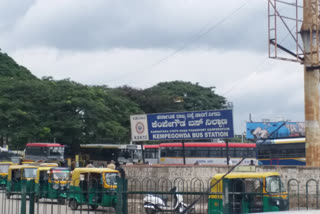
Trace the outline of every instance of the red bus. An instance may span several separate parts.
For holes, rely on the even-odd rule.
[[[54,161],[63,163],[64,161],[64,146],[58,143],[29,143],[26,145],[25,156],[25,160],[38,161]]]

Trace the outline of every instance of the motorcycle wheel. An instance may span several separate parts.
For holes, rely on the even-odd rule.
[[[183,211],[188,207],[184,206],[181,206],[179,212],[179,213]],[[193,208],[189,209],[189,211],[185,212],[185,214],[189,214],[189,213],[192,209]]]
[[[146,214],[154,214],[157,212],[153,209],[149,208],[145,208],[145,210]]]

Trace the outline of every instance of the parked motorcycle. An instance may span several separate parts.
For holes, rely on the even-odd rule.
[[[173,193],[173,201],[171,206],[168,206],[168,197],[164,195],[162,196],[158,196],[150,194],[148,194],[144,197],[143,202],[144,200],[144,207],[147,214],[153,214],[163,212],[170,212],[179,213],[185,210],[189,205],[183,202],[183,198],[181,194],[177,194],[177,187],[174,187],[168,192]]]

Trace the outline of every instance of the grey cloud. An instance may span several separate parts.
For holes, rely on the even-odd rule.
[[[0,12],[1,10],[0,17],[0,21],[1,19],[0,25],[0,29],[2,32],[6,31],[10,31],[15,25],[18,20],[25,15],[25,14],[28,10],[33,4],[35,0],[22,0],[24,1],[16,0],[12,0],[8,1],[0,1]]]
[[[169,48],[176,49],[182,47],[185,41],[193,48],[251,49],[261,50],[265,48],[266,32],[267,24],[260,21],[266,19],[266,12],[264,7],[253,8],[245,7],[236,14],[227,18],[225,22],[203,37],[195,41],[195,33],[202,29],[204,32],[221,21],[230,10],[223,12],[224,7],[218,8],[216,1],[202,1],[195,6],[188,1],[162,1],[132,0],[104,1],[100,0],[82,1],[69,0],[59,4],[48,1],[37,1],[15,25],[12,31],[7,32],[8,48],[18,45],[22,47],[43,46],[53,47],[58,49],[79,50],[93,50],[119,48]],[[237,5],[241,5],[241,1],[234,1]],[[207,28],[202,27],[208,22]]]

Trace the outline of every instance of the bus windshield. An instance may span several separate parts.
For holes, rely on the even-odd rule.
[[[63,158],[64,152],[64,147],[49,147],[49,156],[60,156],[58,157],[62,156]]]
[[[284,191],[286,191],[285,187],[282,182],[279,176],[270,176],[266,178],[266,191],[270,193],[286,192]]]
[[[47,154],[48,148],[46,147],[26,147],[26,156],[30,155],[33,156],[46,156]]]
[[[23,171],[23,178],[36,178],[36,174],[37,168],[25,168]]]
[[[0,173],[8,173],[8,170],[10,166],[10,164],[4,165],[6,164],[1,164],[0,167]]]

